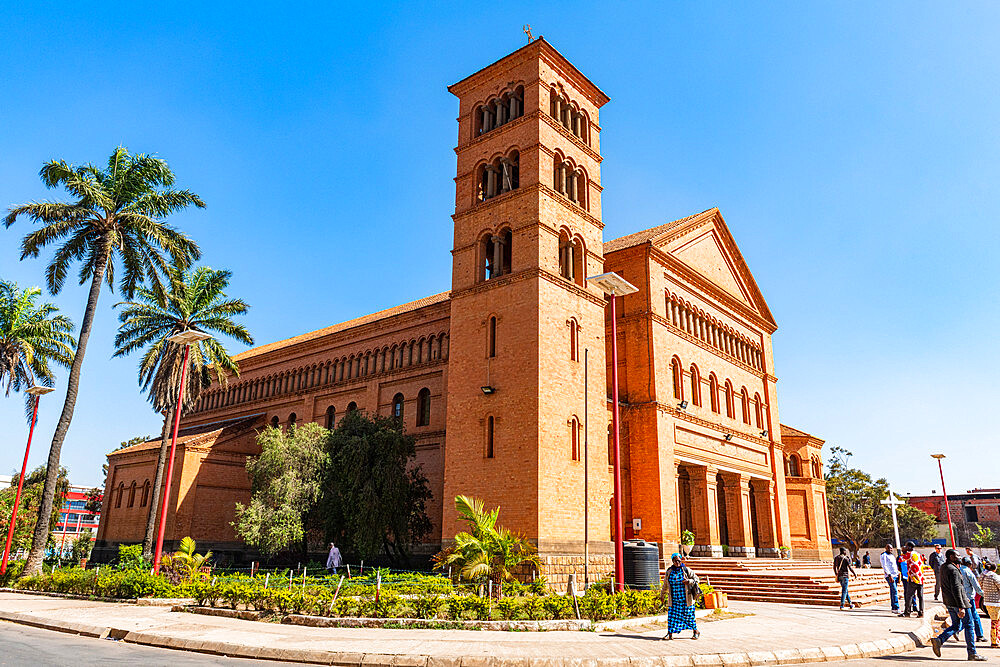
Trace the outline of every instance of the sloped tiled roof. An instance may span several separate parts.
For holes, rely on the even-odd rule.
[[[193,445],[208,442],[216,438],[226,429],[248,426],[258,419],[259,415],[242,417],[200,425],[179,428],[177,445]],[[108,456],[126,453],[132,453],[159,448],[161,444],[161,438],[154,438],[138,444],[111,452]]]
[[[684,223],[707,214],[714,214],[718,208],[713,208],[648,229],[605,242],[603,248],[605,254],[650,242],[655,242],[661,237]]]
[[[449,299],[450,292],[444,292],[350,320],[308,333],[303,334],[253,348],[240,353],[232,357],[237,361],[242,361],[261,354],[311,340],[390,317],[413,311],[420,308],[444,302]]]
[[[788,436],[795,437],[815,437],[810,434],[786,425],[784,424],[780,424],[780,428],[782,437]]]

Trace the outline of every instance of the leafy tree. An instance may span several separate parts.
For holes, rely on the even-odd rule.
[[[920,544],[930,542],[933,538],[935,533],[936,519],[937,518],[918,508],[908,504],[897,507],[897,517],[900,533],[900,538],[903,542],[910,541]]]
[[[526,564],[539,565],[537,550],[526,538],[497,525],[500,507],[487,511],[482,500],[459,495],[455,500],[458,515],[468,524],[468,532],[460,532],[455,536],[453,545],[435,556],[435,569],[457,567],[460,577],[467,580],[491,580],[496,584],[512,579],[514,570]],[[501,589],[498,585],[493,588],[499,593]]]
[[[246,543],[257,548],[266,556],[270,556],[304,540],[306,519],[320,498],[324,471],[329,461],[326,445],[329,431],[314,423],[306,423],[299,426],[291,425],[286,433],[279,428],[266,427],[256,439],[262,450],[259,456],[248,459],[246,465],[251,482],[251,499],[248,505],[237,503],[235,527],[237,532]]]
[[[51,442],[45,483],[39,509],[41,520],[36,527],[24,575],[39,573],[47,539],[46,526],[52,513],[58,477],[61,449],[72,419],[78,392],[82,366],[102,285],[114,289],[116,267],[122,268],[118,286],[125,299],[131,299],[139,285],[146,281],[158,286],[160,275],[168,272],[168,258],[184,267],[200,255],[197,245],[185,235],[163,221],[168,215],[189,206],[204,207],[204,202],[191,191],[171,189],[175,178],[164,160],[144,154],[130,155],[126,148],[119,146],[112,152],[105,170],[91,164],[76,167],[58,159],[45,163],[40,172],[41,180],[50,188],[61,186],[75,199],[70,202],[32,202],[11,208],[3,221],[8,228],[22,215],[43,226],[25,236],[21,245],[21,259],[38,256],[42,249],[53,243],[60,243],[46,269],[47,286],[53,294],[60,292],[71,265],[79,262],[79,284],[90,282],[88,297],[68,378],[64,405]]]
[[[41,466],[26,474],[14,529],[11,553],[28,548],[39,517],[39,511],[46,473],[45,467]],[[10,487],[0,490],[0,523],[5,531],[8,526],[16,495],[16,490],[20,474],[13,477]],[[60,468],[56,489],[60,498],[64,498],[69,486],[66,468]],[[49,535],[58,527],[59,513],[50,513],[45,531],[47,544]]]
[[[14,282],[0,281],[0,386],[4,386],[5,395],[9,396],[11,391],[21,392],[37,384],[52,387],[54,376],[49,364],[53,362],[65,367],[70,367],[75,342],[70,333],[74,328],[68,317],[58,314],[56,306],[50,303],[37,304],[37,300],[41,293],[40,288],[34,287],[21,290]],[[24,393],[26,416],[30,423],[33,410],[32,395]]]
[[[80,536],[72,543],[72,557],[75,562],[79,563],[84,559],[88,559],[93,547],[92,536],[92,532],[89,528],[81,532]]]
[[[892,532],[891,518],[888,508],[880,502],[888,496],[889,483],[884,479],[873,480],[869,474],[847,465],[852,453],[840,447],[834,447],[831,452],[826,480],[827,502],[832,536],[846,545],[856,556],[860,548],[876,539]]]
[[[398,419],[349,411],[329,436],[330,462],[324,485],[320,508],[327,536],[364,560],[384,554],[392,561],[402,564],[409,561],[410,547],[431,531],[431,524],[425,510],[427,500],[431,497],[428,481],[414,461],[416,453],[414,438],[405,434]]]
[[[977,523],[976,525],[977,531],[970,536],[972,543],[981,548],[986,548],[994,546],[998,543],[998,535],[990,528]]]
[[[89,490],[86,495],[87,499],[85,504],[84,509],[91,512],[99,512],[102,508],[104,491],[107,483],[107,475],[109,471],[109,467],[106,458],[105,462],[102,466],[102,481],[100,485]],[[146,442],[150,440],[150,436],[138,436],[122,442],[115,449],[115,451]]]
[[[155,529],[158,517],[162,482],[169,453],[170,435],[175,412],[184,355],[183,347],[167,341],[170,336],[188,329],[226,335],[248,345],[253,345],[253,339],[243,325],[232,319],[247,312],[248,306],[243,300],[227,298],[225,291],[229,284],[232,272],[202,267],[186,269],[175,263],[170,269],[165,289],[158,285],[137,288],[134,300],[116,305],[123,307],[119,315],[121,325],[115,340],[116,349],[114,356],[124,356],[140,349],[146,349],[139,363],[139,381],[155,410],[163,415],[161,442],[153,484],[153,493],[148,512],[143,543],[144,556],[151,559]],[[218,339],[214,338],[193,344],[190,351],[183,409],[189,409],[199,401],[202,390],[210,386],[213,374],[221,386],[227,384],[229,374],[239,376],[238,366]]]

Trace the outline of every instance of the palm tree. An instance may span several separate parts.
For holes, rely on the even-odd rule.
[[[164,416],[160,449],[143,543],[144,556],[150,559],[161,494],[161,485],[169,450],[169,440],[178,394],[183,361],[183,347],[167,341],[170,336],[187,329],[218,332],[251,346],[254,341],[243,325],[234,322],[232,318],[247,313],[248,306],[243,300],[226,298],[225,290],[229,284],[231,272],[203,267],[190,269],[174,266],[170,270],[166,290],[154,286],[137,288],[134,300],[117,305],[124,306],[119,315],[120,328],[115,340],[115,357],[124,356],[143,348],[147,348],[139,363],[139,381],[155,410]],[[192,407],[198,400],[203,389],[210,385],[212,373],[220,385],[225,385],[229,375],[239,375],[238,366],[218,340],[213,338],[192,344],[182,409]]]
[[[169,258],[184,266],[200,255],[197,245],[185,235],[163,221],[168,215],[192,205],[204,208],[204,202],[191,191],[171,189],[175,177],[164,160],[144,154],[130,155],[126,148],[119,146],[111,153],[106,170],[90,164],[77,167],[60,160],[47,161],[39,173],[48,188],[63,187],[75,200],[71,202],[33,202],[11,208],[3,221],[8,229],[21,215],[43,225],[22,239],[21,259],[38,256],[43,247],[60,243],[46,269],[47,286],[54,295],[62,289],[70,266],[79,262],[79,284],[90,282],[89,293],[68,379],[65,401],[50,447],[45,485],[31,550],[23,571],[25,575],[36,574],[40,569],[48,535],[47,526],[52,511],[62,445],[71,423],[78,392],[81,370],[102,284],[114,290],[115,270],[120,266],[119,288],[126,299],[132,298],[137,287],[148,279],[154,285],[161,284],[157,272],[166,273]]]
[[[501,590],[499,584],[514,578],[514,569],[527,564],[539,566],[537,550],[526,538],[503,527],[497,527],[499,508],[486,511],[482,500],[458,495],[455,500],[458,514],[469,525],[469,531],[456,534],[452,546],[435,556],[435,568],[442,569],[457,566],[460,578],[467,580],[492,580],[497,596]]]
[[[74,340],[71,334],[74,326],[68,317],[57,313],[57,307],[50,303],[36,304],[42,289],[35,287],[20,290],[14,282],[0,281],[0,386],[5,386],[5,395],[9,396],[11,391],[20,392],[36,384],[52,386],[54,376],[49,364],[53,362],[68,368],[72,360]],[[33,403],[31,395],[25,393],[26,418],[31,419]]]
[[[212,555],[211,550],[205,554],[196,554],[196,541],[188,535],[181,540],[178,550],[172,555],[164,556],[162,563],[165,568],[174,570],[181,575],[183,581],[189,581],[197,577],[204,567],[208,566]]]

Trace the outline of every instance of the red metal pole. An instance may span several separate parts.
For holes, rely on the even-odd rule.
[[[936,460],[939,464],[939,471],[942,483],[942,488],[944,499],[945,507],[947,515],[951,545],[954,550],[955,546],[955,542],[952,522],[950,512],[950,508],[943,475],[943,468],[940,457]]]
[[[40,396],[36,395],[33,410],[32,418],[29,430],[29,434],[16,494],[9,525],[5,548],[2,561],[2,565],[0,565],[0,575],[5,574],[7,567],[17,513],[23,485],[34,428],[36,422],[39,400]]]
[[[618,355],[617,345],[616,296],[612,294],[610,300],[611,336],[612,340],[611,351],[612,381],[612,420],[614,459],[613,463],[614,475],[615,550],[615,574],[616,590],[624,591],[622,494],[620,458],[619,421]]]
[[[186,344],[182,366],[182,372],[172,433],[171,447],[164,486],[156,545],[154,555],[154,562],[153,566],[154,572],[158,573],[160,564],[168,502],[174,462],[177,437],[186,379],[189,350],[190,346]]]

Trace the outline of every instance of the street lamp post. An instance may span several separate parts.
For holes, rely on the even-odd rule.
[[[932,454],[931,457],[937,459],[939,466],[939,471],[942,484],[942,489],[949,528],[950,539],[952,548],[955,548],[955,541],[952,522],[950,512],[950,508],[943,475],[942,459],[946,458],[944,454]]]
[[[617,591],[624,591],[623,534],[622,498],[620,455],[618,366],[616,297],[633,293],[639,290],[613,271],[592,277],[588,280],[609,295],[611,330],[612,408],[614,491],[615,537],[615,582]]]
[[[7,539],[0,568],[0,575],[5,574],[7,567],[17,513],[25,475],[33,433],[36,421],[40,396],[52,392],[52,388],[37,385],[28,389],[27,393],[34,396],[34,403],[28,438],[20,476],[8,529]]]
[[[184,351],[177,403],[172,432],[171,446],[162,496],[161,508],[154,555],[153,571],[158,573],[160,564],[165,528],[166,517],[174,462],[177,438],[185,388],[185,382],[188,371],[188,361],[191,344],[212,338],[209,334],[191,329],[186,329],[167,338],[168,341],[179,345],[184,345]]]

